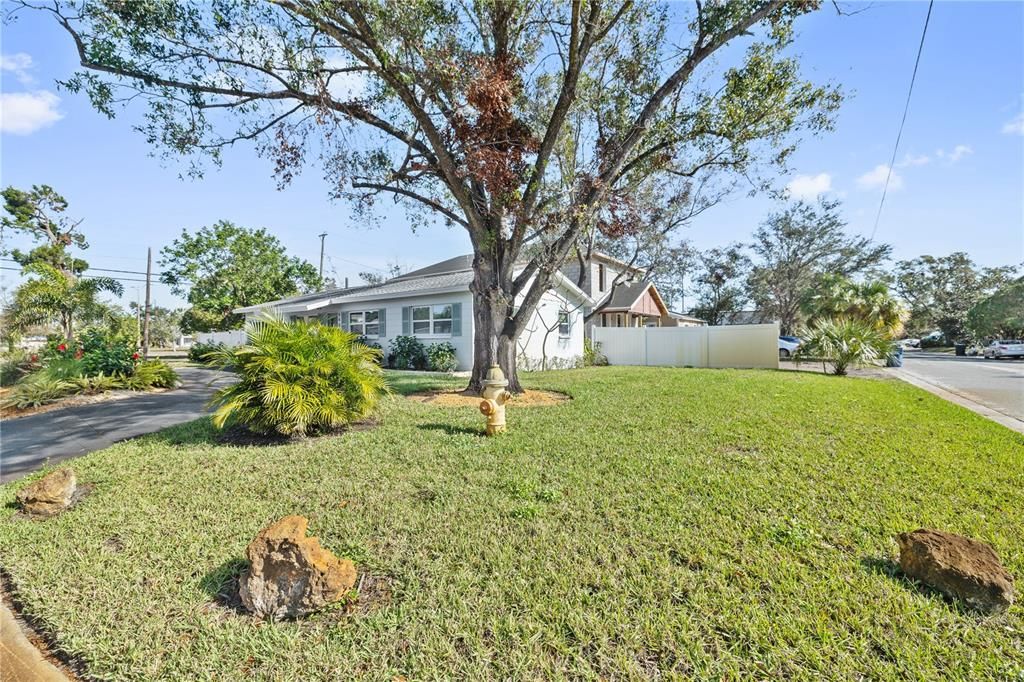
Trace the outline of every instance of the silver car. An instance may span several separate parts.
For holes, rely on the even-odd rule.
[[[1000,340],[994,340],[987,346],[983,350],[983,357],[988,358],[998,359],[1005,358],[1019,358],[1024,357],[1024,341],[1017,339],[1004,339]]]

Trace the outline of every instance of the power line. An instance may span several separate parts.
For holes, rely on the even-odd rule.
[[[124,282],[138,282],[145,283],[147,279],[141,278],[113,277],[108,277],[106,278]],[[22,272],[22,268],[18,268],[6,266],[0,266],[0,270]],[[97,276],[84,275],[78,275],[78,277],[86,279],[96,279]],[[185,284],[192,284],[188,282],[181,282]],[[154,282],[160,284],[164,284],[161,282]],[[90,268],[91,271],[94,268]]]
[[[888,189],[908,112],[914,85],[932,11],[934,0],[930,0],[913,70],[903,113],[887,174],[879,207],[870,240],[873,240],[877,232]]]
[[[106,272],[111,272],[125,274],[131,274],[146,275],[147,273],[143,271],[136,271],[117,269],[112,269],[88,266],[87,270],[91,271]],[[7,258],[0,258],[1,261],[16,263],[19,261]],[[134,280],[126,278],[122,278],[112,277],[112,279],[125,279],[125,281],[145,281],[144,279],[140,280]],[[179,283],[190,285],[194,283],[184,280],[180,280]],[[161,275],[165,273],[152,273],[156,275]],[[3,268],[13,270],[18,268]]]

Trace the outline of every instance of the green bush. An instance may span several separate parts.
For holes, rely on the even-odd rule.
[[[49,360],[46,364],[40,371],[55,379],[72,379],[86,375],[85,364],[83,360],[72,357],[56,357]]]
[[[211,401],[214,425],[219,428],[236,423],[258,433],[275,433],[300,436],[334,430],[367,416],[387,387],[379,364],[379,352],[357,342],[357,336],[339,328],[320,325],[294,325],[273,317],[265,316],[251,323],[247,329],[248,341],[246,345],[217,352],[216,357],[222,365],[232,365],[239,376],[238,383],[219,390]]]
[[[833,373],[837,375],[845,375],[850,366],[869,364],[875,364],[883,360],[894,351],[895,345],[887,333],[859,319],[841,317],[819,319],[808,328],[802,329],[798,334],[803,343],[793,356],[798,362],[812,360],[828,362],[833,366]]]
[[[0,386],[9,386],[15,383],[31,371],[34,365],[38,363],[38,355],[31,354],[22,349],[13,349],[12,351],[5,353],[0,361]],[[34,362],[32,357],[36,357]]]
[[[195,343],[189,348],[188,357],[190,361],[206,364],[213,364],[217,361],[213,359],[217,353],[226,349],[225,343]]]
[[[606,366],[609,364],[608,359],[601,351],[601,344],[589,338],[584,338],[584,349],[583,362],[584,366]]]
[[[76,392],[90,394],[97,394],[112,390],[120,389],[124,388],[124,378],[119,376],[109,376],[102,374],[90,377],[81,376],[70,380],[76,387]]]
[[[88,329],[82,335],[81,342],[83,373],[87,376],[94,376],[99,374],[112,375],[118,374],[129,375],[133,373],[135,364],[139,356],[135,349],[134,344],[124,339],[122,335],[113,334],[97,329]],[[71,352],[70,347],[67,352]]]
[[[52,377],[43,372],[38,372],[27,376],[13,386],[2,402],[2,407],[22,409],[34,407],[55,401],[65,396],[77,392],[77,386],[72,382],[65,379]]]
[[[124,387],[130,390],[146,390],[152,388],[172,388],[178,383],[178,375],[167,363],[161,360],[149,360],[136,365],[133,375],[120,377]]]
[[[457,369],[458,362],[454,345],[449,342],[441,342],[429,345],[426,351],[428,362],[428,366],[432,371],[443,372],[453,372]]]
[[[414,336],[398,336],[391,341],[389,359],[393,368],[406,370],[410,369],[417,370],[425,370],[429,366],[429,362],[425,347],[421,341]]]

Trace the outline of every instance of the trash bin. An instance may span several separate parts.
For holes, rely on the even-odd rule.
[[[903,350],[902,346],[897,346],[894,352],[887,356],[886,361],[886,367],[902,367],[903,361]]]
[[[966,356],[966,343],[955,343],[954,346],[955,356]]]

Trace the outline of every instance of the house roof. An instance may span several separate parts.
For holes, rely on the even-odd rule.
[[[267,307],[277,307],[283,312],[295,312],[313,310],[329,305],[368,300],[379,300],[412,295],[468,290],[474,275],[472,268],[473,255],[462,255],[442,261],[388,280],[381,284],[342,289],[335,289],[269,302],[263,304],[236,309],[236,313],[254,312]],[[592,299],[559,272],[555,272],[553,285],[565,291],[586,304],[593,304]]]
[[[706,324],[706,321],[701,318],[696,317],[675,311],[668,311],[668,315],[673,318],[687,321],[698,322],[702,324]]]
[[[633,307],[649,289],[663,315],[670,314],[655,286],[652,282],[641,281],[617,285],[603,303],[598,306],[598,310],[607,312],[614,311],[628,311]]]

